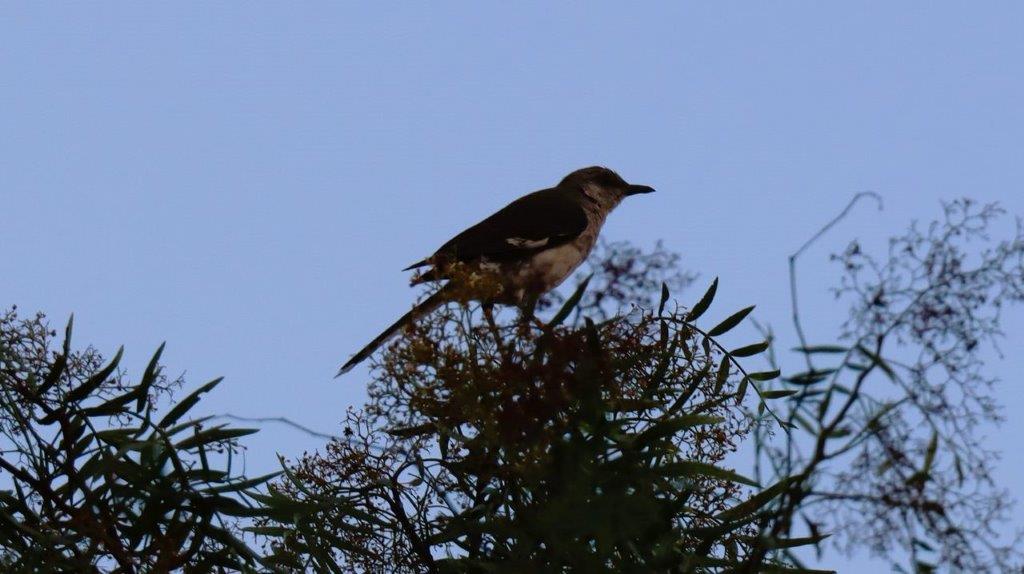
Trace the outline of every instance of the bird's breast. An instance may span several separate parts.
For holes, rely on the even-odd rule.
[[[596,240],[596,233],[587,230],[574,240],[565,244],[538,252],[531,257],[516,269],[511,275],[513,290],[537,293],[544,293],[556,287],[561,283],[586,259]]]

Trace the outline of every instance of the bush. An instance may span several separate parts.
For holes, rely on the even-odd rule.
[[[191,414],[215,380],[176,400],[184,381],[163,376],[158,350],[136,383],[119,370],[120,351],[108,362],[92,349],[72,351],[70,321],[60,348],[42,316],[19,320],[14,308],[0,316],[0,564],[7,571],[165,572],[180,571],[447,573],[496,572],[808,572],[797,549],[812,546],[820,553],[829,534],[844,549],[866,548],[901,571],[1020,572],[1020,538],[1001,535],[1012,500],[991,479],[997,454],[985,448],[979,432],[1001,417],[979,350],[998,342],[1002,309],[1024,299],[1024,226],[1011,239],[991,245],[987,233],[1002,211],[965,200],[946,204],[942,219],[892,239],[886,256],[869,255],[856,242],[834,258],[844,270],[837,296],[849,302],[850,316],[838,336],[813,345],[803,334],[800,308],[794,305],[795,359],[787,362],[771,329],[761,328],[765,341],[726,349],[719,338],[746,319],[752,307],[709,322],[718,280],[689,308],[675,305],[670,295],[694,281],[661,246],[650,253],[616,243],[595,256],[591,276],[567,299],[551,293],[538,304],[548,322],[506,313],[496,317],[473,304],[450,304],[417,322],[376,358],[367,406],[347,412],[343,435],[283,466],[281,475],[249,478],[234,471],[232,461],[249,429],[237,429]],[[728,466],[742,444],[753,445],[754,473],[749,479]],[[795,305],[796,261],[807,245],[791,257]],[[465,283],[493,290],[484,276]]]
[[[0,315],[0,469],[5,475],[4,491],[0,491],[0,562],[8,572],[92,572],[100,569],[121,572],[211,571],[237,571],[257,564],[258,556],[238,537],[233,517],[267,512],[248,498],[248,491],[271,477],[247,479],[232,472],[231,456],[237,448],[236,439],[256,431],[209,424],[209,418],[187,418],[200,397],[218,384],[218,380],[202,385],[159,417],[155,406],[183,382],[165,378],[158,364],[162,348],[156,351],[139,382],[131,382],[118,368],[121,350],[107,364],[93,348],[72,352],[70,320],[60,351],[50,349],[56,333],[49,330],[42,315],[19,320],[14,308]]]
[[[717,281],[691,310],[668,308],[669,290],[664,286],[658,307],[596,322],[586,316],[570,325],[563,325],[580,307],[596,309],[608,300],[583,300],[586,281],[544,325],[513,317],[499,323],[468,307],[452,305],[417,323],[387,351],[375,371],[370,404],[362,411],[349,411],[344,436],[332,441],[324,452],[302,456],[272,488],[279,495],[320,510],[287,529],[268,519],[262,525],[281,537],[269,543],[278,564],[319,571],[403,572],[724,572],[745,566],[753,548],[810,545],[820,538],[766,538],[760,534],[770,503],[794,481],[786,477],[765,488],[723,466],[723,461],[760,420],[744,409],[744,395],[779,373],[746,371],[737,359],[765,351],[767,342],[727,351],[716,338],[736,326],[752,309],[744,309],[706,331],[696,325],[713,300]],[[802,571],[763,557],[757,567],[773,563],[776,572]],[[790,393],[775,391],[761,398],[774,399]],[[620,285],[629,274],[622,273],[611,281]]]

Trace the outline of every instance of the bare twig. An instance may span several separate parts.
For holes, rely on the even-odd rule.
[[[330,440],[340,438],[336,436],[316,431],[299,423],[293,421],[285,417],[244,417],[228,413],[215,415],[211,418],[223,418],[240,422],[279,423],[291,427],[312,437]]]
[[[883,202],[881,196],[873,191],[863,191],[857,193],[840,213],[827,223],[805,242],[801,246],[798,250],[789,256],[789,273],[792,319],[799,340],[802,347],[807,347],[807,343],[799,313],[796,273],[796,260],[814,243],[847,216],[854,206],[863,198],[871,198],[876,200],[879,210],[883,210]],[[808,368],[813,370],[810,354],[804,353]]]

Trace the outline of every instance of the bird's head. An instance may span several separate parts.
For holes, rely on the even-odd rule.
[[[626,196],[644,193],[650,193],[655,191],[652,187],[644,185],[629,184],[615,172],[607,168],[599,166],[593,166],[574,171],[568,175],[559,183],[558,187],[577,190],[606,210],[612,209]]]

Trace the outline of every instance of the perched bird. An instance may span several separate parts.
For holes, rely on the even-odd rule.
[[[451,299],[456,288],[451,271],[456,268],[478,270],[496,275],[501,288],[499,294],[489,297],[485,304],[499,303],[524,306],[530,310],[540,295],[556,287],[584,261],[592,249],[606,217],[626,196],[654,192],[650,186],[629,184],[611,169],[594,166],[573,171],[554,187],[534,192],[519,198],[487,218],[457,235],[443,245],[432,255],[409,266],[405,270],[430,267],[413,279],[412,284],[449,280],[446,285],[405,314],[357,353],[339,369],[339,376],[370,356],[376,349],[405,326]]]

